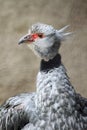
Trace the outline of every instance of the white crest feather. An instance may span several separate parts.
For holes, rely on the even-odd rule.
[[[59,30],[56,30],[56,34],[57,36],[60,40],[64,40],[73,33],[71,32],[65,32],[67,33],[63,32],[71,25],[68,25]]]

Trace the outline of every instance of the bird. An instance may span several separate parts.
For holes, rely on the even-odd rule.
[[[0,130],[87,130],[87,99],[83,97],[75,91],[74,87],[72,85],[68,76],[67,71],[65,67],[62,62],[61,57],[59,50],[62,44],[62,40],[64,40],[73,33],[69,32],[65,32],[65,30],[69,27],[68,25],[58,30],[56,29],[52,26],[47,24],[41,23],[35,23],[29,29],[27,34],[20,38],[19,42],[19,46],[21,44],[25,44],[41,59],[40,63],[40,67],[36,80],[36,92],[28,93],[23,93],[19,95],[11,97],[0,106]]]

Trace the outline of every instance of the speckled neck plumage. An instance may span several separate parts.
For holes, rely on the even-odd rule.
[[[64,66],[61,62],[61,57],[58,53],[53,59],[48,61],[48,62],[42,60],[41,63],[40,72],[38,73],[37,80],[37,97],[36,104],[35,102],[38,111],[39,119],[38,127],[45,130],[84,130],[82,125],[81,122],[81,121],[85,119],[82,116],[82,115],[79,115],[79,113],[77,109],[76,100],[76,94],[74,89],[71,84],[67,75],[66,70]],[[79,117],[80,116],[80,118],[76,125],[75,124]],[[49,129],[48,127],[49,125]]]
[[[55,68],[59,67],[61,63],[61,58],[60,54],[58,54],[52,59],[51,59],[48,61],[41,60],[40,69],[40,71],[44,71],[47,72],[52,69]]]

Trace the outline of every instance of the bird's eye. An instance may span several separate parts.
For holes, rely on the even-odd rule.
[[[38,35],[39,38],[43,38],[45,36],[42,34],[43,33],[39,34]]]

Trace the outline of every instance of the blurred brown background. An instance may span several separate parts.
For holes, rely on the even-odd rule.
[[[39,22],[50,24],[59,29],[64,26],[68,24],[70,24],[71,25],[70,30],[75,32],[74,36],[62,44],[60,51],[60,52],[62,56],[62,60],[67,69],[67,72],[70,78],[73,85],[78,92],[87,97],[87,0],[34,0],[0,0],[0,103],[1,103],[9,97],[17,94],[22,92],[26,92],[35,90],[35,83],[36,75],[38,71],[39,67],[39,60],[28,47],[24,45],[18,46],[18,41],[20,37],[27,33],[28,28],[34,23]]]

